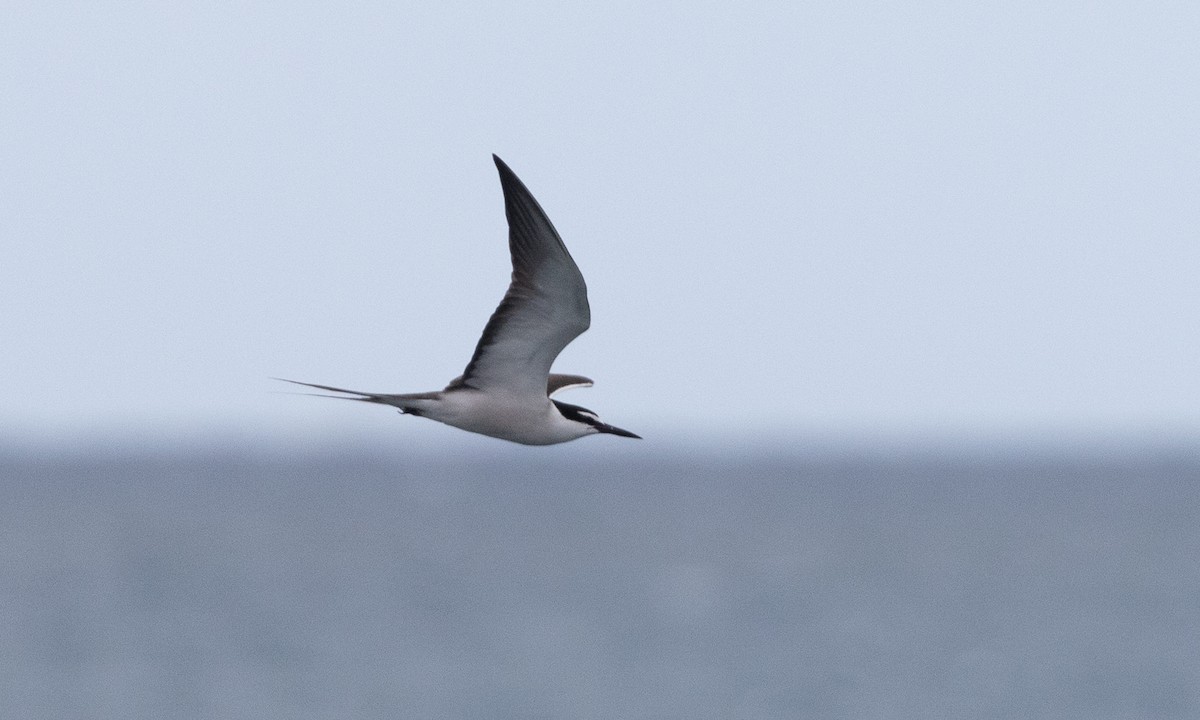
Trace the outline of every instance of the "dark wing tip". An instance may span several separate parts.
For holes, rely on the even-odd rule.
[[[530,194],[516,174],[499,156],[493,154],[493,159],[500,176],[502,186],[507,190],[510,188],[519,188],[523,190],[525,194]]]

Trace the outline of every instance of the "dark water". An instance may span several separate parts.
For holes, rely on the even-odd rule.
[[[1024,460],[1000,457],[953,460],[694,456],[615,458],[529,454],[455,460],[204,455],[51,458],[13,454],[0,464],[0,718],[680,718],[1200,718],[1200,463],[1186,455]]]

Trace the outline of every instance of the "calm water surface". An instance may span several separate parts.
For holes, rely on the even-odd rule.
[[[932,718],[1197,718],[1200,710],[1200,462],[1186,454],[1142,454],[1122,459],[979,457],[971,459],[685,455],[658,457],[510,455],[459,459],[204,454],[69,456],[10,453],[0,463],[0,717],[149,719],[312,718]]]

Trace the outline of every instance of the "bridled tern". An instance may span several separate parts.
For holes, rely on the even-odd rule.
[[[493,155],[503,189],[513,270],[510,286],[486,325],[465,371],[440,391],[404,394],[369,393],[304,382],[286,381],[341,394],[330,396],[396,407],[403,413],[430,419],[468,431],[528,445],[555,445],[599,432],[638,439],[635,433],[603,423],[592,410],[551,399],[557,392],[594,384],[587,377],[549,373],[552,363],[566,345],[590,327],[590,312],[584,279],[555,228],[528,189],[499,157]]]

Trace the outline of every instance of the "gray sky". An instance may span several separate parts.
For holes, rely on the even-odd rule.
[[[1196,433],[1200,427],[1200,8],[1196,3],[806,3],[738,4],[248,3],[17,3],[0,26],[0,370],[5,380],[0,438],[54,438],[146,431],[183,437],[379,437],[437,443],[455,431],[368,408],[273,394],[272,375],[392,392],[435,389],[460,372],[509,278],[501,194],[489,153],[496,152],[524,179],[554,220],[589,282],[594,328],[565,351],[556,368],[593,376],[598,386],[571,396],[617,425],[659,437],[825,433],[859,436]]]

